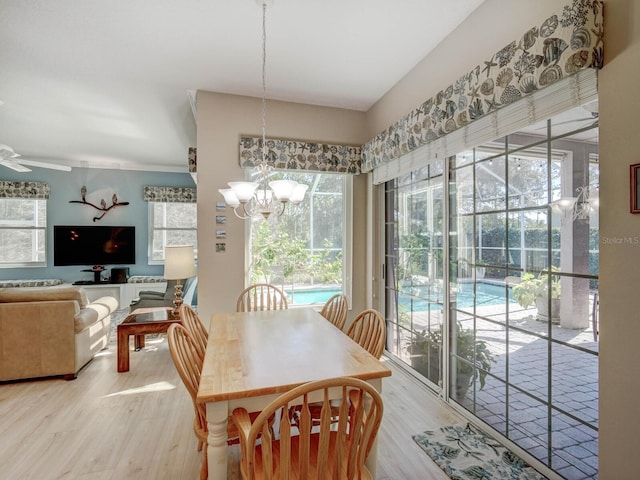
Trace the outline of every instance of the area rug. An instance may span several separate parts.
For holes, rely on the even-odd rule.
[[[501,479],[534,480],[546,480],[546,477],[542,475],[516,455],[507,449],[494,439],[467,424],[466,426],[457,425],[445,426],[436,431],[426,431],[422,434],[414,435],[413,439],[452,480],[492,480]]]

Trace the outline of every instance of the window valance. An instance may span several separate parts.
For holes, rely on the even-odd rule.
[[[361,173],[361,147],[357,146],[328,144],[303,141],[267,138],[267,161],[274,169],[357,174]],[[262,137],[240,137],[240,167],[254,167],[262,162]]]
[[[603,5],[601,0],[574,0],[559,12],[550,16],[538,26],[532,27],[519,39],[513,41],[463,76],[431,98],[363,146],[362,159],[362,172],[368,172],[388,162],[449,134],[493,112],[529,96],[536,91],[543,89],[566,77],[572,76],[584,69],[592,68],[599,69],[603,64]]]
[[[197,200],[196,189],[192,188],[184,187],[158,186],[144,186],[144,200],[150,202],[190,203],[195,203]]]
[[[0,181],[0,198],[11,198],[34,199],[48,199],[50,195],[50,186],[48,183],[40,182],[29,182],[7,181]]]

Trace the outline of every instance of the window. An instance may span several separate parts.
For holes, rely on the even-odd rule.
[[[46,236],[47,214],[47,200],[42,199],[0,198],[0,267],[7,268],[25,266],[46,266]]]
[[[309,185],[305,200],[293,210],[288,210],[280,217],[273,216],[266,221],[261,218],[251,219],[251,239],[249,243],[249,279],[250,283],[265,282],[277,285],[285,291],[291,304],[322,304],[334,294],[340,292],[350,297],[350,286],[347,280],[350,276],[351,200],[351,189],[352,181],[351,176],[336,174],[294,173],[277,172],[273,177],[290,179]]]
[[[169,202],[149,202],[149,264],[160,264],[164,262],[164,248],[168,245],[194,245],[194,250],[197,258],[197,203]]]

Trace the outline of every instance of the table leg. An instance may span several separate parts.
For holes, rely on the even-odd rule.
[[[227,458],[228,454],[227,439],[227,425],[229,413],[229,406],[227,401],[220,401],[206,404],[208,429],[208,480],[223,480],[227,478]]]
[[[127,331],[121,328],[118,328],[117,335],[117,372],[125,372],[129,371],[130,366],[129,357],[129,335]]]
[[[145,336],[144,334],[142,335],[135,335],[134,344],[136,352],[137,351],[138,351],[145,347]]]

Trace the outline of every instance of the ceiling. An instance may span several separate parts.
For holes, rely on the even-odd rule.
[[[261,97],[262,8],[256,0],[67,0],[0,0],[0,144],[7,144],[26,159],[73,166],[171,171],[187,171],[187,147],[196,145],[196,127],[187,92],[202,90]],[[476,0],[275,0],[267,10],[267,98],[366,111],[484,1]]]

